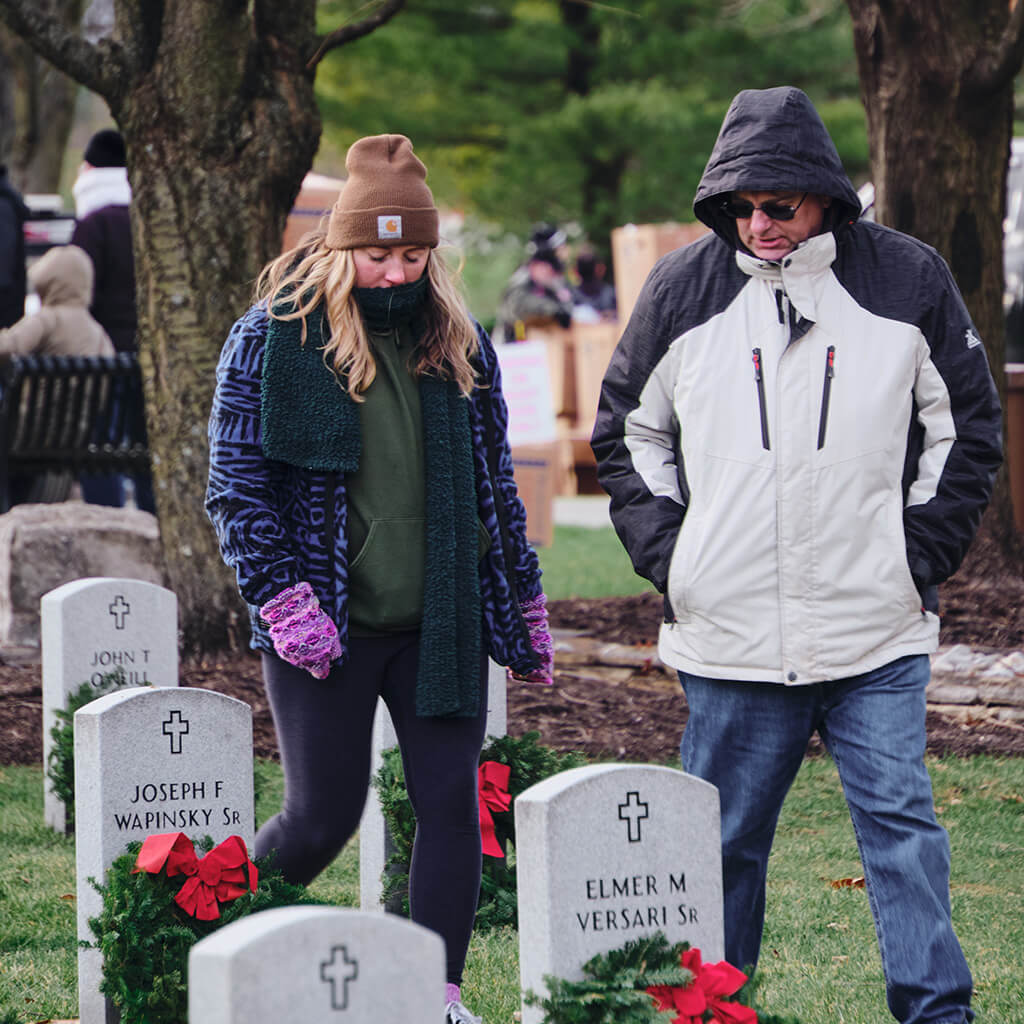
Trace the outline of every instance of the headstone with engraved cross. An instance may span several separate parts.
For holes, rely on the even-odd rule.
[[[66,708],[69,695],[86,683],[98,686],[120,668],[124,686],[178,687],[177,595],[167,589],[141,580],[104,577],[78,579],[49,591],[40,601],[42,652],[44,803],[44,822],[61,833],[68,828],[67,808],[55,792],[47,773],[58,709]]]
[[[89,880],[103,881],[107,868],[131,841],[144,841],[149,835],[182,832],[195,842],[209,835],[217,844],[233,834],[241,837],[251,854],[255,830],[253,778],[252,716],[247,704],[212,691],[193,688],[158,688],[132,687],[99,698],[74,713],[74,753],[75,759],[77,911],[78,939],[96,942],[87,922],[102,911],[102,899]],[[81,1024],[114,1024],[116,1013],[99,991],[103,964],[98,949],[79,949],[79,1003]]]
[[[189,1024],[280,1024],[291,1021],[313,1024],[324,1022],[368,1022],[386,1024],[440,1021],[443,1014],[445,991],[444,943],[435,932],[391,915],[340,908],[301,906],[267,910],[226,925],[192,947],[189,958]]]
[[[520,795],[515,804],[521,990],[545,994],[544,975],[580,981],[583,965],[596,954],[619,948],[628,941],[662,931],[672,943],[686,941],[702,951],[703,960],[718,961],[724,953],[719,791],[709,783],[676,769],[651,765],[599,764],[569,770],[538,783]],[[539,1024],[543,1015],[538,1008],[523,1006],[522,1024]]]

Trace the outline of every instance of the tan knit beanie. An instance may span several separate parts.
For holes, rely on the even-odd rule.
[[[389,134],[362,138],[353,143],[346,156],[347,179],[332,210],[325,245],[332,249],[348,249],[367,246],[421,245],[436,247],[439,240],[439,220],[432,194],[426,183],[426,167],[414,154],[410,140],[403,135]]]

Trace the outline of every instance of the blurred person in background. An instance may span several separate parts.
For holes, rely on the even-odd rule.
[[[108,332],[118,352],[136,352],[136,330],[137,322],[134,263],[130,216],[131,191],[127,176],[125,143],[119,131],[104,129],[94,134],[87,145],[73,189],[76,219],[71,242],[87,252],[94,265],[96,275],[91,313]]]
[[[29,215],[29,211],[20,194],[9,180],[6,166],[0,163],[0,328],[10,327],[24,316],[26,295],[26,258],[24,234],[24,224]]]
[[[87,255],[78,246],[54,246],[34,263],[28,272],[28,280],[40,303],[39,309],[6,329],[0,329],[0,360],[19,355],[87,356],[112,356],[115,350],[107,333],[89,312],[93,280],[93,266]],[[45,486],[45,476],[17,475],[10,480],[10,500],[12,505],[40,499]]]
[[[615,321],[617,315],[616,290],[605,278],[607,267],[598,258],[596,251],[590,245],[584,245],[578,250],[574,266],[577,282],[572,286],[573,310],[573,319],[578,322]]]
[[[503,341],[507,343],[524,340],[531,326],[568,328],[572,321],[573,297],[564,273],[564,264],[554,248],[531,246],[526,262],[514,272],[502,294],[496,317]]]
[[[133,353],[137,351],[136,331],[137,327],[136,287],[130,214],[131,192],[126,169],[126,147],[121,133],[114,129],[103,129],[93,134],[87,146],[72,190],[75,202],[76,222],[71,241],[85,251],[93,263],[95,276],[91,313],[107,332],[118,352]],[[118,475],[83,475],[80,481],[84,498],[89,502],[121,508],[126,502],[126,478]],[[156,512],[151,473],[144,471],[132,476],[136,507],[152,513]]]
[[[87,255],[77,245],[51,247],[28,271],[28,281],[41,302],[37,312],[23,317],[14,325],[0,331],[0,356],[25,355],[61,355],[102,356],[113,355],[115,350],[107,333],[89,312],[93,281],[93,266]]]

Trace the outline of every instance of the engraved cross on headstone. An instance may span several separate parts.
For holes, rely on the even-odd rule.
[[[332,947],[330,959],[320,963],[320,974],[321,980],[330,984],[331,988],[331,1003],[332,1009],[343,1010],[347,1008],[348,1002],[348,981],[354,981],[358,976],[358,960],[349,960],[346,947],[342,945]],[[339,963],[338,959],[339,953],[341,958]]]
[[[170,710],[170,717],[162,723],[162,733],[170,737],[171,747],[170,751],[173,755],[182,753],[182,737],[189,733],[189,721],[183,718],[180,710]]]
[[[115,620],[115,629],[122,630],[126,628],[126,619],[131,610],[129,602],[126,601],[123,595],[118,594],[113,602],[108,606],[108,610]]]
[[[649,817],[648,803],[640,801],[638,791],[629,791],[625,802],[618,806],[619,818],[628,822],[628,842],[641,842],[640,822]]]

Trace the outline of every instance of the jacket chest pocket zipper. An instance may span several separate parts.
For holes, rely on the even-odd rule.
[[[835,346],[830,345],[827,350],[818,433],[817,447],[819,451],[824,447],[827,425],[832,380],[834,376],[834,364]]]
[[[765,450],[770,450],[764,381],[761,354],[761,348],[753,348],[752,356],[759,408],[762,445]]]

